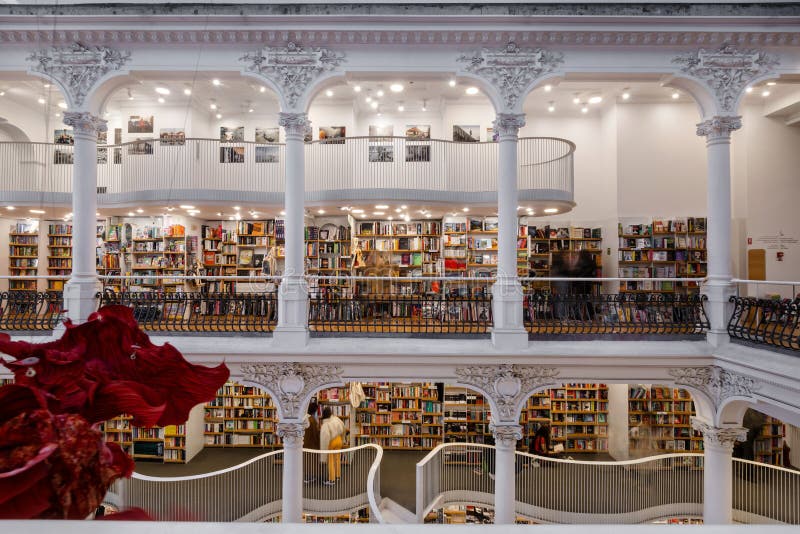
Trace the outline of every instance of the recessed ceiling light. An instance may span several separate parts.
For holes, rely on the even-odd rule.
[[[377,117],[382,117],[382,113],[380,112],[378,112],[377,115]]]
[[[45,212],[44,210],[36,209],[30,209],[29,211],[30,213],[39,214],[44,214]]]
[[[552,90],[552,86],[549,84],[548,84],[544,86],[544,91],[546,92],[550,92]]]
[[[410,217],[409,215],[405,215],[404,218],[405,221],[408,222],[412,219]]]
[[[370,104],[371,108],[373,109],[377,109],[378,105],[378,102],[376,101],[372,101]]]
[[[192,92],[190,88],[185,88],[183,91],[184,95],[189,96],[193,93]]]
[[[762,97],[767,97],[771,94],[769,90],[763,90],[761,94]]]
[[[376,93],[377,96],[379,97],[383,97],[385,93],[384,92],[382,89],[379,89]]]
[[[399,112],[403,112],[405,108],[404,107],[403,105],[399,105],[397,109]]]
[[[191,205],[180,205],[179,207],[182,209],[186,210],[190,210],[195,209],[195,206]]]
[[[593,96],[589,98],[588,102],[591,104],[596,104],[602,102],[602,96]]]
[[[135,211],[138,213],[143,213],[144,210],[141,208],[139,208]]]
[[[476,87],[468,87],[467,89],[466,87],[465,93],[468,95],[475,95],[479,93],[479,89]]]
[[[234,220],[234,217],[232,216],[228,216],[228,220]]]
[[[456,81],[455,79],[451,79],[450,81],[449,79],[448,85],[451,87],[455,87],[456,85]]]
[[[753,88],[752,86],[748,86],[745,90],[746,93],[752,93],[754,89]]]
[[[282,210],[280,213],[280,215],[285,216],[286,214],[285,210]]]
[[[4,96],[5,95],[5,91],[0,91],[0,96]]]
[[[159,103],[165,103],[165,99],[162,97],[160,97],[157,99]]]
[[[770,81],[765,85],[770,86],[775,86],[776,84],[776,82],[774,81]]]
[[[375,205],[375,208],[378,209],[387,209],[390,207],[387,205]]]
[[[393,219],[393,216],[389,216],[386,218],[390,221],[394,220]]]
[[[675,92],[673,92],[671,96],[672,99],[677,99],[681,96],[680,95],[677,91]]]
[[[551,102],[547,108],[548,112],[554,112],[556,108],[555,107]]]
[[[128,212],[128,216],[135,216],[135,213],[133,212]]]
[[[211,102],[209,106],[211,110],[216,110],[218,106],[217,105],[215,102]]]
[[[266,92],[266,87],[264,86],[260,86],[259,91],[262,93]]]
[[[401,208],[397,208],[393,211],[395,211],[395,213],[401,213],[402,211],[402,209]]]
[[[402,205],[400,206],[403,210],[407,209],[407,205]]]
[[[364,213],[364,210],[362,209],[352,209],[351,212],[357,214]]]
[[[46,102],[46,100],[45,99],[40,97],[39,99],[38,97],[38,103],[41,104],[45,104]]]
[[[222,212],[217,212],[216,215],[221,217],[222,216]]]
[[[363,214],[358,214],[358,217],[362,218],[366,217],[366,214],[361,213]]]
[[[382,211],[376,211],[372,213],[374,214],[372,215],[378,216],[382,216],[386,213]]]
[[[576,96],[572,99],[573,104],[580,104],[580,98]]]
[[[588,113],[589,109],[589,108],[585,106],[581,108],[581,112],[585,114],[586,113]]]
[[[365,102],[368,103],[372,102],[372,100],[371,96],[367,96],[366,98],[365,96]]]
[[[321,209],[317,210],[317,213],[320,214],[324,214],[325,212],[325,210],[324,209]]]
[[[333,91],[329,89],[330,90],[326,90],[325,93],[327,97],[331,97],[334,96],[334,92]]]
[[[158,94],[164,95],[168,95],[170,94],[170,90],[168,88],[162,87],[156,87],[155,90]]]
[[[6,206],[6,209],[10,211],[16,210],[15,209],[15,207],[13,206]]]
[[[54,116],[57,117],[61,117],[61,114],[59,113],[55,113]]]
[[[623,92],[621,96],[623,100],[628,100],[630,97],[630,93],[628,92]]]
[[[218,113],[216,115],[217,120],[218,119],[222,119],[222,114]]]
[[[65,102],[59,102],[58,105],[59,108],[63,109],[67,109],[68,106],[67,105]]]
[[[248,113],[252,113],[254,112],[254,108],[249,108],[248,111]]]
[[[43,86],[44,88],[48,88],[52,85],[49,83],[44,83]]]
[[[166,211],[170,211],[170,212],[174,210],[175,208],[170,206],[170,207],[165,208],[168,210]]]
[[[361,86],[359,85],[357,85],[353,87],[354,92],[358,93],[361,92]]]
[[[397,93],[402,92],[404,88],[402,84],[397,83],[390,85],[390,90],[393,92]]]
[[[463,209],[462,207],[462,211],[466,213],[467,212],[469,212],[469,208],[468,207],[464,207]]]
[[[559,210],[556,208],[548,208],[544,210],[544,212],[550,214],[557,213]]]
[[[216,86],[220,86],[221,84],[220,80],[218,79],[213,79],[212,82],[213,85]]]
[[[425,216],[426,218],[430,218],[432,217],[431,213],[426,213]]]
[[[239,206],[233,206],[233,208],[234,210],[238,211],[242,208]]]

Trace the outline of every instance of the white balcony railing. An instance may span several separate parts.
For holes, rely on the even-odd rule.
[[[352,137],[339,140],[316,141],[305,144],[306,195],[307,201],[365,200],[411,200],[496,203],[498,143],[462,143],[440,140],[417,140],[395,137]],[[228,143],[209,139],[186,139],[183,144],[169,144],[150,139],[117,145],[98,146],[98,187],[100,205],[154,201],[242,201],[278,203],[283,201],[285,168],[285,144]],[[74,155],[72,145],[22,142],[1,142],[0,147],[0,193],[10,202],[69,203]],[[573,206],[573,143],[555,138],[522,138],[518,146],[520,201],[550,201]]]

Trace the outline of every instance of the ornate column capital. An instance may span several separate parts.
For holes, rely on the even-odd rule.
[[[494,437],[496,446],[498,447],[515,449],[518,440],[522,439],[522,426],[518,424],[496,424],[492,423],[489,427]]]
[[[311,123],[308,119],[307,113],[281,112],[279,114],[279,125],[285,128],[287,138],[291,136],[303,138],[307,134],[311,134]]]
[[[705,445],[732,450],[736,441],[745,441],[747,438],[747,429],[740,427],[715,427],[696,417],[691,417],[691,423],[693,429],[702,433]]]
[[[84,105],[87,95],[99,80],[112,71],[121,70],[123,66],[130,58],[131,53],[102,46],[86,47],[76,42],[67,47],[52,47],[35,51],[26,59],[32,63],[30,71],[43,74],[55,81],[67,92],[71,107],[80,107]]]
[[[302,447],[305,429],[302,422],[279,422],[276,426],[277,435],[282,438],[285,447],[289,448]]]
[[[98,132],[102,132],[107,131],[107,121],[88,112],[75,112],[67,111],[63,113],[63,123],[73,128],[76,135],[82,135],[91,137],[96,140]]]
[[[529,393],[537,387],[553,383],[554,378],[560,373],[559,369],[552,367],[529,366],[513,364],[501,364],[499,365],[477,365],[456,368],[455,373],[460,383],[468,386],[472,385],[491,396],[497,407],[497,412],[494,416],[495,423],[518,424],[517,410]]]
[[[241,366],[242,379],[246,381],[264,386],[275,396],[279,406],[282,419],[300,419],[303,414],[298,412],[299,405],[303,399],[322,387],[342,384],[342,370],[338,366],[295,363],[266,363]]]
[[[498,92],[506,111],[515,110],[525,97],[525,93],[537,78],[556,69],[563,61],[563,54],[538,48],[532,49],[521,49],[514,42],[510,42],[503,48],[494,50],[486,48],[458,58],[459,62],[466,63],[464,70],[481,78],[494,87]]]
[[[524,114],[504,113],[498,113],[493,123],[493,128],[500,138],[511,136],[517,138],[519,133],[519,129],[526,125]]]
[[[325,73],[336,69],[344,60],[344,54],[325,48],[302,47],[290,41],[285,47],[266,47],[259,51],[248,53],[239,59],[246,64],[244,70],[258,74],[271,81],[282,92],[282,96],[289,109],[294,109],[298,104],[305,93],[314,82]]]
[[[698,136],[706,136],[708,140],[729,139],[732,132],[741,128],[742,126],[741,116],[716,116],[697,124],[697,128],[696,132]]]
[[[779,62],[777,57],[762,51],[754,50],[737,50],[732,44],[728,43],[716,51],[701,50],[680,55],[674,58],[672,62],[681,65],[681,71],[704,82],[712,92],[717,102],[719,110],[723,112],[735,112],[736,105],[740,96],[747,86],[755,80],[769,74]]]
[[[759,386],[752,378],[729,371],[717,366],[708,366],[704,367],[670,368],[668,372],[674,378],[677,385],[685,385],[690,386],[706,394],[713,403],[714,408],[718,410],[726,399],[733,397],[752,397]]]

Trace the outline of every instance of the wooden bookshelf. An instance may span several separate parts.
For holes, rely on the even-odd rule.
[[[34,276],[38,275],[39,255],[39,232],[38,223],[19,223],[11,225],[9,233],[9,275],[21,277],[28,276]],[[9,291],[37,292],[37,282],[35,278],[27,279],[9,280]]]
[[[187,268],[189,264],[188,245],[185,227],[183,225],[175,224],[165,228],[163,239],[163,275],[168,276],[172,275],[177,276],[184,276],[187,272]],[[175,279],[166,278],[162,280],[162,286],[165,292],[177,292],[181,291],[185,285],[185,280],[177,278]]]
[[[121,275],[123,264],[121,246],[121,238],[123,229],[122,225],[116,224],[110,224],[105,228],[101,260],[97,269],[99,274],[104,275]],[[107,280],[103,283],[107,287],[121,288],[123,284],[122,280],[117,279]]]
[[[556,255],[569,252],[589,254],[593,261],[593,269],[585,265],[586,271],[585,276],[602,277],[602,229],[598,227],[586,227],[572,226],[556,227],[527,225],[527,233],[529,241],[528,266],[528,277],[538,277],[561,276],[565,273],[558,272],[558,266],[554,261]],[[533,282],[528,285],[533,289],[550,291],[550,282]],[[599,291],[599,284],[597,284],[595,291]]]
[[[345,435],[343,441],[345,448],[351,445],[351,416],[350,391],[350,387],[336,387],[322,390],[317,393],[317,401],[321,410],[325,408],[329,408],[332,414],[337,416],[343,421],[345,428]],[[320,425],[321,423],[321,411],[320,412]]]
[[[63,276],[64,278],[47,280],[47,292],[59,292],[63,291],[64,285],[69,278],[72,268],[72,224],[55,224],[48,225],[48,243],[47,272],[48,276]]]
[[[490,406],[483,395],[464,387],[446,386],[444,391],[443,410],[444,439],[445,443],[458,442],[492,444],[492,434],[489,429]]]
[[[205,405],[204,430],[206,447],[250,447],[269,448],[282,446],[280,438],[276,435],[277,410],[268,394],[257,388],[228,381],[217,393],[216,398]]]
[[[703,452],[703,435],[692,429],[691,418],[695,413],[694,403],[688,391],[660,385],[633,385],[629,387],[628,404],[628,421],[629,449],[632,456],[636,457],[646,455],[679,452]]]
[[[608,451],[608,388],[603,384],[568,384],[562,387],[549,390],[551,422],[551,442],[553,445],[563,443],[565,453],[595,453]]]
[[[785,426],[782,422],[772,417],[767,416],[765,422],[761,426],[760,432],[754,441],[753,446],[754,460],[761,463],[779,466],[784,466],[784,444],[786,431]]]
[[[349,282],[344,277],[351,275],[353,262],[351,232],[350,225],[328,223],[321,226],[309,226],[305,227],[306,263],[307,272],[312,275],[332,277],[343,277],[335,279],[311,280],[309,290],[312,298],[352,298],[353,290]]]

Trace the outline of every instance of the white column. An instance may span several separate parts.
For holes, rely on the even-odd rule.
[[[285,113],[280,113],[279,123],[286,131],[285,169],[285,262],[284,277],[279,287],[278,302],[278,324],[274,333],[274,339],[282,345],[305,346],[308,339],[308,289],[304,273],[304,136],[310,125],[306,113]]]
[[[518,424],[495,424],[490,426],[494,436],[496,457],[495,458],[495,524],[515,524],[516,517],[515,506],[516,499],[515,484],[515,453],[517,441],[522,438],[522,427]]]
[[[519,129],[525,124],[524,114],[499,113],[493,124],[494,130],[499,135],[498,174],[498,263],[497,280],[492,288],[493,302],[493,318],[492,339],[495,347],[505,349],[518,349],[528,347],[528,337],[523,325],[522,290],[517,273],[517,253],[516,249],[518,225],[517,209],[518,203],[518,177],[517,150]]]
[[[732,309],[728,299],[736,292],[732,283],[731,260],[731,182],[730,159],[730,140],[731,132],[741,128],[741,116],[716,116],[697,125],[697,135],[706,136],[708,177],[707,206],[708,211],[707,240],[708,261],[707,268],[707,280],[703,292],[708,298],[706,310],[708,314],[711,328],[707,336],[708,342],[715,346],[728,342],[727,325]]]
[[[746,439],[747,429],[739,427],[715,427],[693,416],[692,425],[694,429],[703,433],[704,456],[703,487],[704,491],[703,510],[704,524],[732,524],[732,454],[734,443]]]
[[[281,422],[277,424],[277,432],[283,441],[282,507],[282,523],[302,523],[303,501],[302,492],[303,482],[303,453],[302,449],[304,432],[303,421],[294,421],[290,422]]]
[[[106,131],[106,121],[87,112],[65,112],[63,122],[74,129],[74,154],[72,188],[72,273],[64,289],[64,299],[68,318],[77,323],[84,322],[96,308],[95,294],[101,289],[96,272],[96,255],[97,167],[97,136],[99,131]]]

